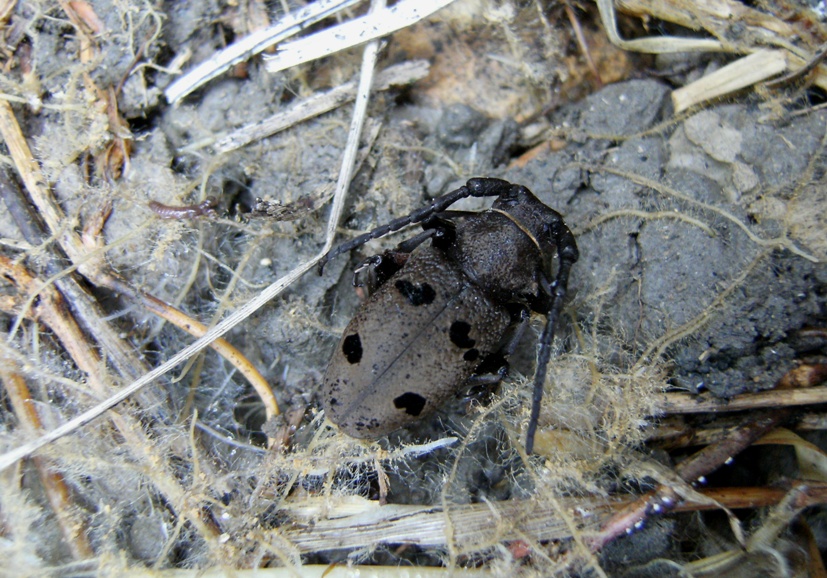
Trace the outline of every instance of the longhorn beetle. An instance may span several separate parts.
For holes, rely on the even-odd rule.
[[[429,205],[336,247],[322,259],[319,272],[329,259],[411,224],[421,223],[424,231],[392,249],[366,260],[357,269],[353,284],[366,289],[370,295],[346,328],[324,376],[322,399],[328,417],[346,433],[356,438],[376,438],[407,425],[436,409],[468,382],[496,383],[506,374],[507,358],[515,349],[533,311],[546,315],[546,323],[540,340],[530,419],[526,439],[526,452],[532,453],[553,333],[565,298],[570,269],[579,257],[575,239],[560,214],[543,204],[525,187],[494,178],[473,178],[461,187],[434,200]],[[490,210],[480,212],[447,211],[451,205],[464,197],[496,197]],[[556,275],[552,276],[554,254],[559,258]]]

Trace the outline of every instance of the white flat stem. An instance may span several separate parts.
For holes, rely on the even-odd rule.
[[[280,45],[278,53],[271,57],[265,57],[266,69],[271,72],[277,72],[287,68],[315,60],[387,35],[414,24],[453,2],[455,0],[403,0],[392,7],[377,11],[373,11],[366,15],[329,28],[305,38]]]

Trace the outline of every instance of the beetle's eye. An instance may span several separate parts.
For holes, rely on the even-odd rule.
[[[502,194],[498,199],[499,202],[509,207],[514,206],[518,204],[518,200],[515,194],[510,191]]]

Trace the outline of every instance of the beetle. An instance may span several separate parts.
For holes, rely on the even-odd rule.
[[[428,205],[338,246],[320,261],[320,273],[328,260],[387,234],[413,224],[421,224],[423,231],[380,255],[369,258],[357,268],[353,284],[366,289],[370,295],[346,327],[325,373],[321,399],[328,418],[350,437],[376,439],[421,418],[442,405],[464,385],[475,382],[496,383],[507,373],[507,357],[514,351],[533,311],[547,316],[540,340],[529,424],[526,436],[526,452],[532,453],[551,344],[566,293],[570,270],[579,257],[575,238],[559,213],[542,203],[528,188],[495,178],[472,178],[462,187],[437,198]],[[490,209],[480,212],[448,211],[449,206],[465,197],[496,197]],[[560,260],[552,277],[553,257]]]

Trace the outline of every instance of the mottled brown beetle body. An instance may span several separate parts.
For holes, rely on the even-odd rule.
[[[370,258],[360,270],[369,274],[374,291],[345,329],[324,377],[323,402],[328,417],[346,433],[356,438],[375,438],[394,431],[430,413],[457,392],[476,373],[492,372],[505,364],[527,322],[530,309],[548,316],[547,326],[541,340],[531,421],[526,446],[531,451],[553,327],[565,294],[569,270],[578,257],[575,241],[559,214],[543,204],[527,188],[496,179],[471,179],[466,186],[435,200],[431,205],[352,241],[331,252],[330,257],[412,223],[423,222],[424,232],[381,256]],[[455,201],[466,196],[498,196],[490,210],[477,213],[456,213],[445,210]],[[554,255],[560,258],[556,278],[550,283]]]

